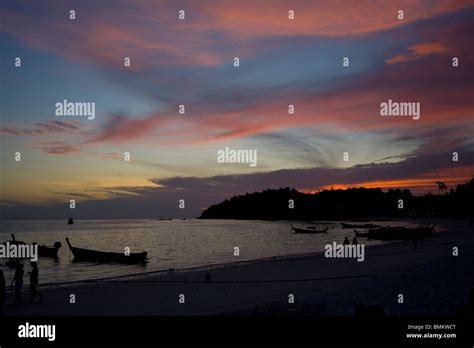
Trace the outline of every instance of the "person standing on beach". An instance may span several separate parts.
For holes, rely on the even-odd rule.
[[[347,235],[344,240],[343,245],[349,245],[350,243],[348,237],[347,239]]]
[[[15,304],[22,303],[22,296],[23,278],[24,272],[22,263],[18,263],[16,267],[15,274],[11,284],[11,288],[15,282],[15,298],[14,302]]]
[[[32,303],[35,297],[39,295],[39,301],[41,301],[43,297],[43,295],[37,290],[38,282],[39,268],[38,270],[37,262],[31,262],[32,270],[30,273],[30,299],[27,303]]]
[[[4,275],[4,273],[1,269],[0,272],[0,315],[4,314],[3,313],[3,307],[5,302],[6,294],[6,283]]]

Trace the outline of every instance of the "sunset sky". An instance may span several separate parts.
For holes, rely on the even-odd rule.
[[[358,187],[409,188],[416,194],[437,191],[434,181],[443,180],[450,188],[474,176],[474,42],[474,1],[280,1],[276,0],[228,1],[2,1],[0,5],[1,204],[5,217],[60,217],[66,213],[69,199],[77,199],[77,216],[99,217],[197,216],[205,208],[236,194],[289,186],[310,193],[326,188]],[[258,165],[254,168],[244,164],[218,164],[216,152],[224,147],[258,150]],[[56,117],[54,104],[64,101],[95,102],[96,114],[94,121],[83,117]],[[380,103],[389,100],[421,103],[421,118],[380,116]],[[186,209],[178,210],[178,199],[186,199]],[[123,152],[131,152],[131,162],[123,161]],[[342,67],[342,57],[349,57],[350,67]],[[186,115],[177,113],[180,103],[186,106]],[[288,104],[296,106],[294,115],[288,115]],[[69,20],[69,10],[76,10],[76,20]],[[131,57],[131,67],[124,67],[124,57]],[[452,57],[459,57],[459,67],[452,67]],[[14,162],[14,152],[21,152],[21,162]],[[452,162],[452,152],[459,152],[459,162]],[[178,20],[179,10],[185,10],[185,20]],[[288,19],[288,10],[295,10],[295,19]],[[234,57],[240,58],[240,67],[233,67]],[[21,57],[21,67],[15,67],[15,57]],[[404,11],[404,20],[397,19],[399,9]],[[350,161],[343,161],[343,152],[348,152]]]

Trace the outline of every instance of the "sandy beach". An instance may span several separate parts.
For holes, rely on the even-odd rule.
[[[449,315],[455,306],[467,303],[469,292],[474,286],[474,273],[471,268],[474,263],[474,238],[473,227],[465,220],[433,220],[437,225],[448,229],[443,232],[436,232],[433,238],[427,239],[415,249],[411,241],[398,242],[373,246],[365,248],[365,262],[358,262],[354,259],[326,259],[321,251],[313,254],[285,256],[166,272],[158,272],[140,275],[50,286],[39,286],[44,296],[42,303],[13,305],[13,292],[8,293],[5,315],[220,315],[276,314],[339,315],[352,315],[356,304],[381,305],[386,315]],[[453,256],[452,250],[453,246],[459,247],[459,256]],[[396,298],[403,293],[405,303],[399,304]],[[288,303],[289,294],[294,294],[294,303]],[[75,304],[70,303],[70,294],[75,294]],[[25,287],[23,299],[28,299],[29,293]],[[211,281],[206,281],[205,274],[211,274]],[[180,294],[184,294],[184,303],[180,303]]]

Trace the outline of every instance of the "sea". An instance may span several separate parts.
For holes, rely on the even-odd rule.
[[[50,258],[40,258],[38,262],[40,279],[40,284],[55,284],[142,274],[172,268],[176,270],[218,264],[278,256],[323,252],[326,244],[334,242],[342,243],[346,235],[351,241],[354,235],[353,229],[342,229],[339,222],[277,221],[177,219],[170,220],[148,219],[136,219],[132,220],[76,220],[74,224],[68,225],[66,220],[0,220],[0,243],[12,239],[11,234],[14,233],[16,240],[50,246],[58,240],[62,245],[57,260]],[[124,252],[127,246],[131,252],[148,251],[148,261],[142,265],[105,264],[86,262],[73,262],[73,257],[65,240],[67,236],[73,246],[101,251]],[[296,234],[292,231],[290,223],[299,228],[315,227],[319,229],[329,228],[328,234]],[[375,222],[384,226],[416,226],[416,224],[405,221]],[[5,273],[7,282],[11,281],[14,271],[6,266],[4,259],[0,259],[0,267]],[[366,245],[379,244],[383,242],[358,239]],[[27,272],[32,269],[27,261],[25,267],[25,283],[28,283]],[[238,257],[235,253],[238,247]]]

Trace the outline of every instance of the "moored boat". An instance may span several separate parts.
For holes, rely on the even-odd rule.
[[[292,225],[290,224],[291,227],[293,231],[297,234],[318,234],[327,233],[328,229],[327,227],[325,230],[309,229],[296,228]]]
[[[147,252],[124,254],[126,253],[122,253],[99,251],[93,250],[75,247],[72,246],[68,238],[65,239],[74,257],[74,261],[104,262],[121,263],[131,264],[138,263],[144,263],[146,260]]]
[[[421,225],[415,228],[397,227],[381,227],[377,229],[373,229],[368,231],[368,239],[373,239],[385,241],[388,240],[411,240],[422,239],[426,238],[431,237],[435,229],[435,225],[431,226],[427,225]]]
[[[6,261],[5,265],[11,269],[15,269],[16,268],[18,264],[22,263],[24,259],[20,258],[11,258]],[[7,241],[2,243],[2,244],[6,246],[8,242],[8,244],[13,245],[23,245],[27,244],[23,241],[16,240],[16,239],[13,233],[11,234],[12,240],[10,241]]]
[[[38,252],[40,257],[51,257],[57,259],[58,257],[58,252],[62,245],[60,242],[55,242],[52,247],[51,247],[44,245],[39,245],[38,248]]]
[[[13,240],[9,241],[9,244],[20,245],[22,245],[27,244],[23,241],[16,240],[15,235],[12,233],[11,235],[12,239]],[[6,245],[6,242],[2,243],[2,244]]]
[[[354,230],[354,232],[357,238],[358,237],[367,237],[369,236],[369,232],[365,232]]]
[[[41,257],[47,257],[58,258],[58,252],[61,247],[62,246],[60,242],[55,242],[52,247],[44,245],[38,245],[38,256]],[[11,234],[12,240],[8,242],[10,243],[8,244],[15,245],[25,245],[27,244],[23,241],[16,240],[14,234]],[[39,244],[34,242],[32,245]],[[20,260],[19,258],[15,258],[15,260]],[[6,245],[7,241],[2,244]]]

